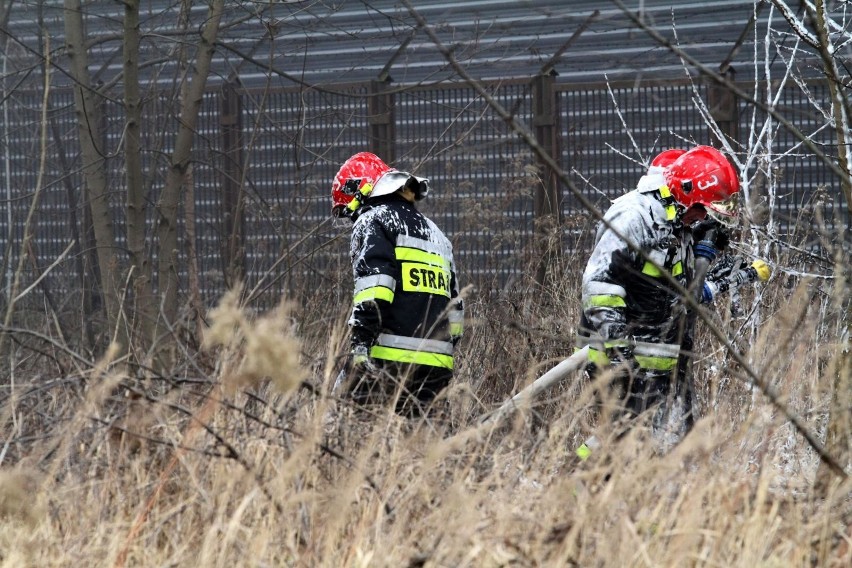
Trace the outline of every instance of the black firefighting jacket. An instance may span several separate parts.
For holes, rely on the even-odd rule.
[[[414,364],[453,370],[453,342],[461,335],[464,314],[458,288],[451,244],[439,228],[397,193],[377,198],[361,211],[354,224],[350,249],[354,281],[353,311],[349,322],[353,347],[367,346],[371,358],[384,361]]]

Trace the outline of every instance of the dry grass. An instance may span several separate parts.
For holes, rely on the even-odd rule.
[[[0,475],[0,566],[692,566],[848,566],[852,561],[849,484],[818,495],[812,488],[818,457],[772,405],[737,377],[739,370],[703,332],[697,374],[702,419],[684,442],[663,456],[639,429],[618,441],[607,437],[607,425],[591,421],[589,385],[579,378],[557,390],[533,409],[496,428],[478,429],[476,418],[570,353],[576,315],[577,273],[556,270],[543,290],[523,281],[507,290],[478,290],[468,299],[469,331],[462,344],[456,381],[447,394],[447,411],[439,422],[407,422],[391,415],[361,416],[323,395],[334,378],[336,358],[343,350],[345,326],[333,303],[319,302],[302,314],[281,308],[257,317],[238,307],[235,294],[226,298],[212,319],[206,350],[160,385],[131,377],[108,359],[71,377],[36,376],[22,361],[18,376],[32,374],[2,406],[4,462]],[[829,291],[812,281],[791,289],[780,277],[744,303],[755,308],[758,327],[727,320],[724,327],[748,347],[750,362],[812,430],[823,432],[839,334]],[[603,449],[582,465],[574,462],[571,451],[592,431],[606,441]],[[297,386],[304,376],[316,387],[313,391]]]

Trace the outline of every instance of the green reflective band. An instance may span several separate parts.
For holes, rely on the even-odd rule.
[[[652,277],[657,278],[661,276],[662,272],[659,268],[649,261],[643,266],[642,273]],[[678,276],[683,274],[683,263],[679,261],[675,263],[671,270],[672,276]]]
[[[665,198],[670,198],[672,195],[670,190],[668,186],[664,185],[659,188],[660,197]]]
[[[581,461],[585,461],[591,456],[592,452],[591,448],[590,448],[584,443],[575,450],[576,454]]]
[[[599,367],[604,367],[608,366],[611,362],[605,352],[596,349],[590,348],[588,352],[588,357],[589,361]],[[579,349],[575,350],[578,351]]]
[[[376,286],[367,288],[356,294],[353,299],[353,304],[356,305],[363,302],[371,300],[383,300],[389,302],[393,302],[394,298],[394,291],[382,286]]]
[[[450,335],[455,337],[457,336],[461,336],[463,332],[463,322],[450,322]]]
[[[417,249],[406,247],[401,247],[397,246],[395,250],[396,259],[400,261],[409,261],[422,263],[443,268],[447,270],[450,268],[449,261],[437,254],[427,252]]]
[[[626,307],[626,302],[621,296],[611,295],[593,295],[588,300],[588,307]]]
[[[677,358],[647,356],[633,355],[640,368],[644,369],[662,371],[672,371],[677,365]]]
[[[669,205],[665,207],[667,221],[668,220],[670,221],[675,219],[677,214],[676,207],[673,205]]]
[[[662,272],[656,265],[649,261],[648,261],[643,265],[642,273],[655,278],[662,276]]]
[[[376,345],[372,347],[370,351],[371,357],[394,362],[424,365],[449,369],[453,369],[453,357],[449,355],[388,347]]]

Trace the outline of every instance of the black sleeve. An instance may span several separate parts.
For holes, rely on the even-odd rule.
[[[352,261],[354,282],[353,311],[350,320],[352,346],[361,345],[368,347],[372,346],[382,329],[382,322],[393,300],[397,282],[399,277],[395,254],[395,236],[390,234],[375,217],[361,218],[353,230],[350,253]]]

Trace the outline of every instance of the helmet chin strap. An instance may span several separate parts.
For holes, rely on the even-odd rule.
[[[694,204],[684,209],[683,213],[679,215],[678,219],[685,225],[690,225],[697,221],[703,220],[706,216],[707,208],[701,204]]]
[[[353,221],[356,220],[361,211],[362,207],[368,196],[373,189],[373,184],[369,182],[363,184],[343,211],[344,216],[350,217]]]

